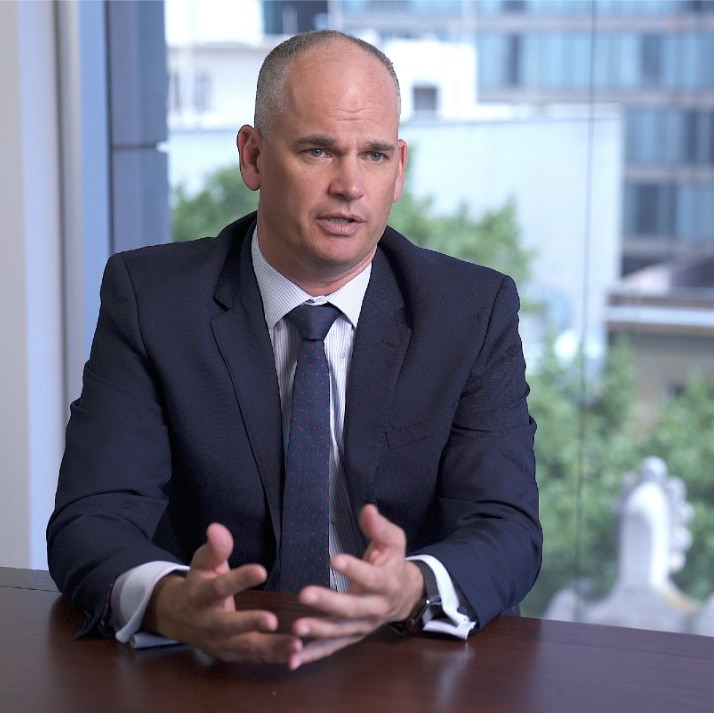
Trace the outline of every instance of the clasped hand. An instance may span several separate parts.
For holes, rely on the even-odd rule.
[[[320,586],[306,586],[298,595],[299,602],[317,611],[316,615],[299,618],[293,623],[291,633],[277,633],[278,617],[272,612],[263,610],[236,611],[234,595],[266,582],[267,572],[260,564],[249,564],[231,570],[227,561],[233,549],[233,537],[224,526],[214,523],[207,530],[207,542],[196,551],[186,576],[169,575],[160,581],[155,589],[144,619],[145,629],[193,645],[221,660],[286,663],[292,671],[305,663],[318,660],[360,640],[386,622],[402,620],[414,609],[424,590],[423,578],[417,567],[405,559],[406,540],[403,530],[382,516],[374,505],[366,505],[360,513],[358,524],[370,543],[361,560],[342,553],[332,558],[331,567],[352,581],[348,591],[342,594]]]

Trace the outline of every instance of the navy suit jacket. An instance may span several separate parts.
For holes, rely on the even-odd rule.
[[[145,248],[111,256],[102,282],[100,314],[79,400],[72,404],[54,511],[47,528],[49,568],[59,587],[87,616],[89,628],[104,633],[102,617],[113,581],[122,572],[153,559],[188,563],[213,520],[227,525],[236,540],[231,565],[261,562],[270,573],[268,586],[278,586],[281,507],[284,466],[280,401],[272,349],[250,255],[255,214],[237,220],[216,238]],[[539,522],[533,444],[535,425],[528,413],[524,358],[517,328],[518,297],[513,281],[500,273],[417,247],[388,227],[378,246],[355,337],[347,390],[342,460],[354,513],[369,502],[406,531],[409,552],[431,553],[443,563],[471,605],[481,625],[518,603],[532,587],[540,566],[542,538]]]

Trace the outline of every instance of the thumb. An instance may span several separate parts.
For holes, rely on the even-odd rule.
[[[406,546],[406,538],[402,529],[380,514],[376,506],[372,504],[368,504],[363,507],[360,513],[359,520],[360,529],[370,542],[370,548],[377,547],[381,549],[398,549],[403,556]]]
[[[212,570],[218,573],[229,571],[228,560],[233,550],[234,541],[230,531],[224,526],[218,523],[212,523],[207,530],[207,542],[197,549],[190,564],[192,569]]]

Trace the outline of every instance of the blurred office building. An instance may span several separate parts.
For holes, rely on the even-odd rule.
[[[620,110],[614,105],[571,106],[557,105],[539,106],[478,102],[477,47],[471,42],[425,37],[415,38],[381,37],[373,30],[361,29],[358,34],[376,43],[393,61],[400,80],[402,99],[402,135],[410,146],[409,187],[416,197],[430,202],[439,215],[453,215],[464,205],[474,218],[514,201],[522,246],[532,255],[532,282],[521,289],[547,307],[543,316],[524,317],[521,330],[527,343],[536,349],[547,329],[581,335],[589,331],[602,343],[606,292],[619,276],[622,150],[623,132]],[[251,120],[256,78],[262,59],[285,35],[264,33],[249,40],[168,39],[170,176],[172,185],[182,185],[190,192],[198,190],[206,175],[217,168],[238,162],[234,146],[236,128]],[[274,18],[289,18],[288,28],[306,29],[311,18],[286,11],[278,14],[275,2],[269,5]],[[573,238],[584,231],[597,236],[597,250],[590,250],[584,242]],[[265,19],[265,29],[285,29]],[[584,272],[588,271],[588,290],[583,290]],[[508,271],[509,265],[492,265]]]
[[[372,41],[393,58],[402,83],[404,136],[415,150],[412,157],[413,190],[434,199],[438,209],[448,211],[465,202],[474,215],[515,199],[524,247],[535,251],[532,291],[545,302],[555,330],[602,344],[616,329],[604,316],[609,290],[633,292],[632,284],[618,285],[618,280],[654,264],[703,260],[714,246],[714,43],[714,0],[247,0],[239,23],[224,16],[212,34],[200,35],[198,19],[208,17],[205,2],[189,26],[192,35],[186,43],[169,41],[171,181],[196,185],[204,172],[227,160],[223,132],[251,120],[254,81],[262,57],[286,35],[323,27],[340,29]],[[189,150],[192,132],[201,132],[201,150]]]
[[[623,108],[626,126],[624,151],[621,270],[623,275],[655,263],[688,256],[714,244],[714,10],[711,0],[391,0],[332,0],[323,4],[329,9],[331,25],[351,33],[376,32],[381,39],[434,36],[446,41],[473,42],[477,48],[479,101],[533,105],[615,103]],[[270,4],[301,5],[287,2]]]

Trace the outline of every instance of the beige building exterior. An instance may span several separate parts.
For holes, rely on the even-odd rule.
[[[607,313],[608,336],[612,339],[619,335],[627,335],[633,349],[637,375],[640,409],[640,423],[643,430],[651,426],[660,403],[680,392],[689,377],[695,374],[708,380],[714,380],[714,252],[708,256],[653,266],[631,275],[609,294]]]

